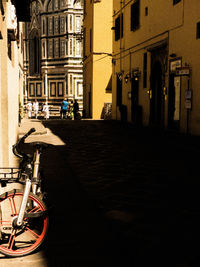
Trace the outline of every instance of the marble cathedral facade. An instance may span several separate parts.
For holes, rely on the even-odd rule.
[[[40,104],[47,101],[50,106],[59,106],[65,96],[70,100],[77,99],[81,111],[83,104],[83,77],[82,54],[82,29],[83,9],[82,0],[76,1],[74,4],[74,0],[34,0],[31,4],[31,22],[24,24],[24,45],[25,49],[24,58],[24,91],[25,103],[29,100],[33,102],[36,98]]]

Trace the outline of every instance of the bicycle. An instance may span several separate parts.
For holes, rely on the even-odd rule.
[[[20,183],[25,185],[24,190],[17,189],[13,189],[0,195],[0,199],[1,207],[4,206],[5,210],[3,214],[1,209],[0,228],[0,253],[10,257],[24,256],[32,253],[39,249],[39,248],[43,243],[47,235],[49,220],[48,211],[44,201],[43,185],[40,170],[40,159],[43,149],[47,148],[48,144],[41,142],[33,142],[29,144],[34,148],[34,154],[27,154],[22,151],[21,147],[27,137],[35,131],[33,127],[29,132],[22,137],[13,147],[12,150],[15,155],[20,158],[20,163],[19,168],[1,168],[0,181],[3,188],[9,183]]]

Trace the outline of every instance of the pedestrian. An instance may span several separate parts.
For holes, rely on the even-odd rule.
[[[33,104],[33,109],[36,120],[37,119],[39,108],[39,104],[36,98],[35,101]]]
[[[61,105],[61,112],[60,110],[61,119],[64,118],[62,119],[66,118],[66,114],[68,109],[69,103],[67,98],[64,98],[64,99]]]
[[[76,120],[78,116],[79,106],[79,105],[76,99],[75,100],[75,101],[73,105],[74,119]]]
[[[27,106],[26,104],[26,108],[28,112],[28,118],[30,119],[32,116],[32,105],[31,101],[28,101]]]
[[[72,120],[74,119],[74,115],[73,104],[73,100],[71,100],[71,103],[69,105],[69,115]]]
[[[48,102],[45,102],[45,104],[43,106],[44,117],[46,120],[49,119],[49,109]]]

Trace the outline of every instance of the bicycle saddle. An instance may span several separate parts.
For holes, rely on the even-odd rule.
[[[38,141],[34,142],[28,143],[35,148],[40,149],[44,149],[48,147],[49,145],[49,144],[44,142]]]

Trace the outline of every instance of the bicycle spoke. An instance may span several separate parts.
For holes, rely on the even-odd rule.
[[[17,211],[14,199],[14,197],[10,198],[9,197],[10,205],[13,218],[16,214],[17,216]]]
[[[38,206],[35,207],[30,211],[27,213],[35,213],[41,210],[42,209]]]
[[[16,230],[13,230],[11,233],[8,243],[8,249],[12,250],[12,249],[15,239]]]
[[[29,234],[29,231],[31,233],[38,238],[41,236],[39,235],[34,231],[29,228],[30,227],[25,227],[25,228]]]

